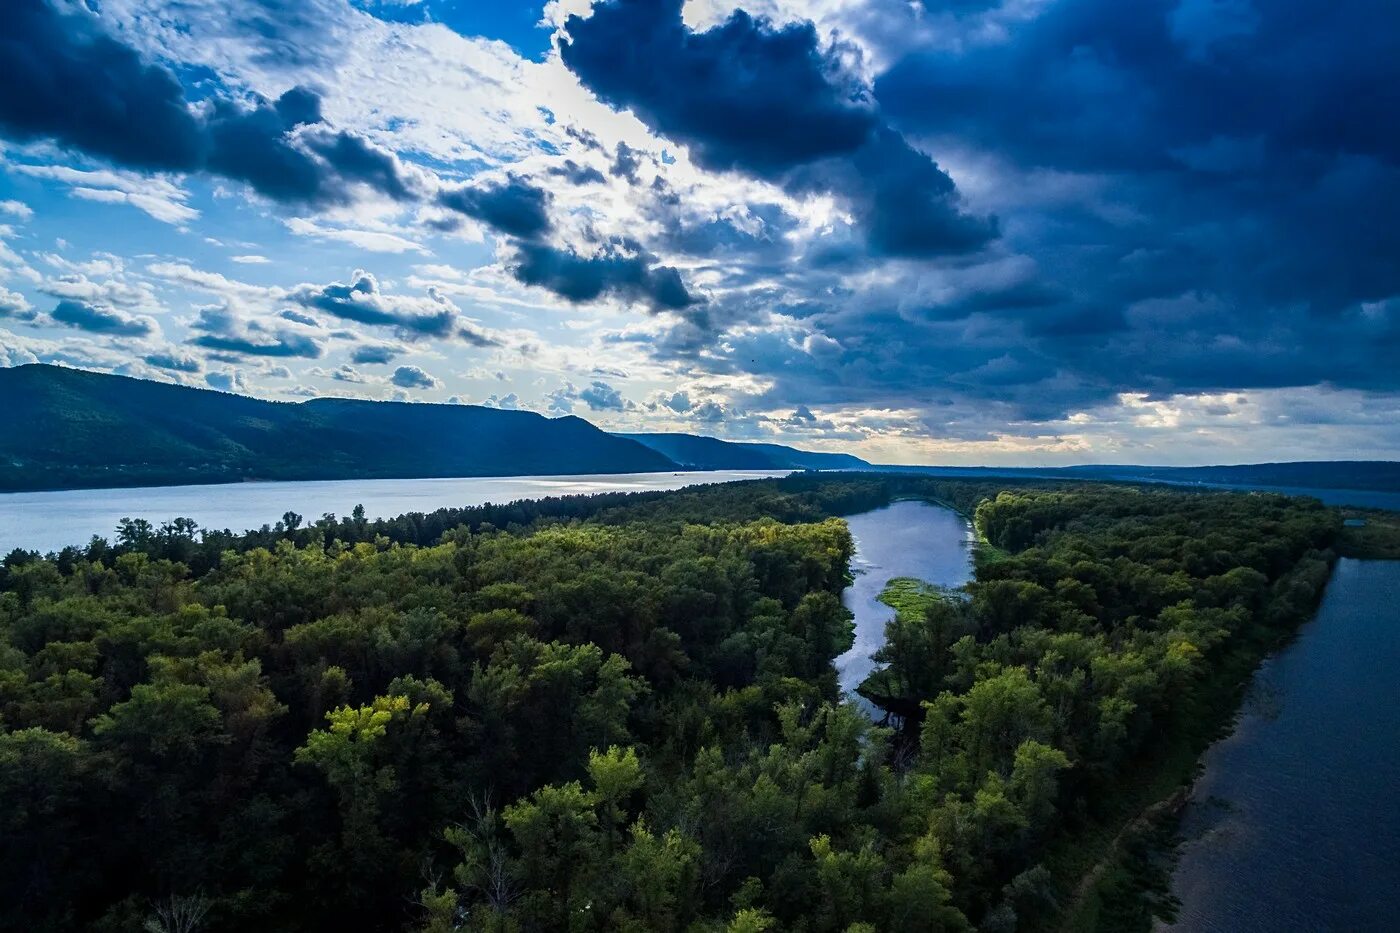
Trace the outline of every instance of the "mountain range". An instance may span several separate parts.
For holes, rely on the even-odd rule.
[[[857,458],[809,453],[777,445],[736,444],[686,435],[613,435],[576,416],[548,418],[535,413],[465,405],[402,403],[324,397],[296,403],[265,401],[244,396],[42,364],[0,369],[0,491],[279,480],[589,474],[663,472],[685,469],[795,469],[869,466]],[[688,441],[703,454],[674,456],[669,452],[689,451]]]
[[[627,433],[614,435],[640,443],[665,456],[683,468],[691,470],[742,469],[770,470],[779,469],[802,470],[850,470],[869,469],[871,464],[852,455],[810,452],[775,444],[729,442],[710,437],[676,433]]]
[[[609,433],[576,416],[549,418],[533,412],[465,405],[387,402],[340,398],[282,402],[43,364],[0,369],[0,491],[283,480],[599,474],[724,470],[881,470],[936,475],[1075,479],[1255,487],[1284,487],[1400,491],[1400,463],[1389,461],[1322,461],[1186,467],[1083,465],[1063,467],[967,467],[875,466],[850,454],[816,453],[776,444],[734,442],[683,433]]]

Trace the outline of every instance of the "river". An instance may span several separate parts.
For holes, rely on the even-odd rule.
[[[940,586],[961,587],[972,578],[971,548],[976,539],[968,522],[954,510],[922,501],[902,500],[882,508],[845,518],[856,546],[852,564],[854,582],[843,592],[842,601],[854,615],[855,639],[853,647],[835,660],[841,688],[854,700],[869,710],[869,703],[855,694],[855,689],[876,666],[869,656],[883,644],[885,625],[894,615],[894,610],[877,599],[890,579],[910,576]]]
[[[1243,933],[1271,931],[1386,931],[1400,929],[1400,675],[1400,561],[1340,560],[1316,616],[1283,651],[1266,661],[1256,674],[1235,730],[1209,750],[1182,820],[1183,843],[1172,886],[1182,905],[1174,930]]]
[[[44,552],[87,543],[93,535],[111,537],[121,517],[144,518],[156,524],[178,517],[191,518],[204,528],[244,530],[278,522],[289,509],[313,521],[326,512],[347,516],[356,505],[363,505],[369,519],[393,517],[406,513],[566,495],[677,489],[688,486],[787,475],[785,471],[710,471],[698,472],[537,477],[397,479],[286,482],[252,482],[239,484],[32,492],[0,494],[0,557],[16,547]]]

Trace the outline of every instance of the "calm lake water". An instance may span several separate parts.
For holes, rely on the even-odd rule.
[[[277,522],[289,509],[312,521],[329,512],[344,516],[362,503],[369,518],[394,517],[405,513],[556,496],[623,491],[669,490],[689,486],[786,475],[784,471],[714,471],[703,472],[490,478],[400,479],[293,482],[257,482],[238,484],[0,494],[0,556],[17,547],[45,552],[86,543],[94,534],[111,538],[121,517],[145,518],[157,524],[179,516],[194,519],[201,527],[241,531]]]
[[[1298,639],[1259,669],[1235,732],[1211,748],[1183,819],[1184,843],[1172,885],[1183,906],[1173,930],[1248,933],[1277,931],[1390,931],[1400,929],[1400,562],[1341,560],[1337,566],[1316,618],[1305,626]]]
[[[842,593],[843,604],[854,613],[855,645],[835,661],[841,687],[863,706],[867,703],[853,692],[875,666],[869,656],[883,644],[885,625],[894,615],[894,610],[877,599],[891,578],[911,577],[942,586],[959,587],[970,581],[972,572],[971,547],[975,540],[970,524],[954,510],[920,501],[899,501],[882,508],[846,518],[856,546],[852,566],[855,581]]]

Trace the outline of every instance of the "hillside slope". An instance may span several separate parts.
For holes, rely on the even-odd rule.
[[[776,444],[744,443],[724,441],[715,438],[678,433],[623,433],[616,436],[633,440],[645,445],[687,468],[694,469],[753,469],[832,470],[869,468],[870,464],[852,455],[811,452]]]
[[[657,472],[675,470],[675,462],[647,446],[602,431],[578,417],[551,419],[534,413],[469,406],[394,403],[344,399],[320,399],[299,403],[272,402],[212,391],[44,365],[0,369],[0,490],[233,482],[251,479],[297,480],[359,478]]]

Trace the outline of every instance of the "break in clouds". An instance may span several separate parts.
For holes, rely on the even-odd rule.
[[[552,2],[529,11],[534,30],[430,0],[404,9],[327,0],[226,5],[206,2],[14,0],[0,17],[0,363],[43,360],[285,398],[334,393],[577,411],[615,429],[682,429],[835,447],[901,461],[1214,460],[1390,455],[1400,448],[1400,263],[1400,37],[1383,5],[1361,0],[1042,0],[828,3],[624,0]]]

